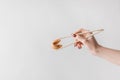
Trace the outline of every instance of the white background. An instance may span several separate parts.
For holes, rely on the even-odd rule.
[[[86,29],[93,30],[101,28],[105,28],[105,31],[95,36],[99,43],[107,47],[116,49],[120,49],[120,12],[120,0],[0,0],[0,80],[120,80],[120,67],[109,62],[105,60],[92,55],[89,52],[86,48],[79,50],[71,46],[62,50],[56,51],[51,48],[51,43],[54,39],[59,37],[68,35],[80,28],[84,28]],[[71,42],[70,40],[68,41],[64,40],[67,42]]]

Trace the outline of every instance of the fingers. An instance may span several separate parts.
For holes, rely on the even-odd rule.
[[[77,34],[75,38],[76,39],[84,44],[86,41],[87,40],[85,36],[83,35],[81,35]]]
[[[83,44],[83,43],[79,41],[76,39],[76,42],[74,43],[74,47],[78,47],[76,48],[81,49]]]
[[[85,31],[86,30],[82,28],[77,31],[73,33],[73,37],[76,37],[76,34],[81,33]]]
[[[89,36],[93,33],[88,30],[82,28],[80,29],[73,34],[73,37],[84,43],[87,39],[91,39],[92,37],[93,36],[89,37]],[[85,33],[83,34],[78,34],[80,33]]]
[[[84,37],[88,34],[83,34],[81,35],[77,33],[82,33],[87,32],[89,31],[82,28],[80,29],[73,34],[74,39],[75,37],[76,42],[74,43],[74,47],[78,47],[76,48],[81,49],[83,44],[86,42],[86,38]]]
[[[83,33],[86,33],[81,35],[87,36],[85,35],[87,34],[89,34],[85,32],[89,32],[90,31],[82,28],[72,34],[73,37],[76,37],[76,34]]]
[[[82,29],[77,30],[74,34],[82,33],[85,29],[81,28]]]
[[[78,47],[76,48],[81,49],[83,44],[79,41],[80,42],[76,42],[74,45],[74,47]]]

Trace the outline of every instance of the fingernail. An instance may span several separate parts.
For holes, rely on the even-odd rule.
[[[73,37],[76,37],[76,34],[72,34]]]

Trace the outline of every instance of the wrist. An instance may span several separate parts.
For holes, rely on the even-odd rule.
[[[91,51],[93,55],[96,55],[97,56],[101,50],[102,46],[98,44],[95,48],[96,49],[94,49]]]

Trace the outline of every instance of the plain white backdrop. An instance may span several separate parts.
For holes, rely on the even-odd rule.
[[[0,0],[0,80],[120,80],[120,66],[115,65],[109,62],[92,55],[89,52],[85,47],[80,50],[71,46],[62,50],[56,51],[51,48],[51,44],[54,39],[60,37],[64,36],[69,35],[75,31],[80,28],[85,28],[91,30],[99,29],[101,28],[105,29],[105,31],[95,36],[99,43],[107,47],[116,49],[120,49],[120,0]],[[71,42],[70,40],[65,42]]]

